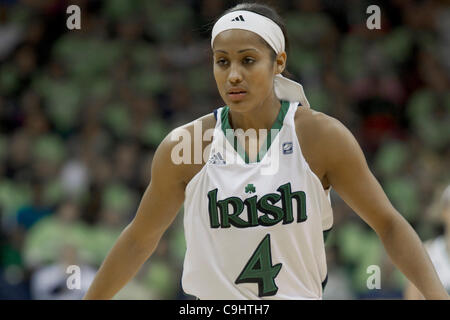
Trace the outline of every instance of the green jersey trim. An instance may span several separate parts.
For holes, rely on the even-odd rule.
[[[330,229],[326,230],[323,231],[323,235],[324,243],[326,242],[329,236],[329,234],[332,229],[332,226]]]
[[[268,131],[266,140],[262,146],[259,152],[258,151],[256,162],[260,162],[270,148],[272,141],[274,141],[276,136],[281,129],[283,125],[284,119],[289,109],[290,102],[286,101],[281,101],[281,105],[280,110],[271,128],[272,129]],[[238,141],[236,135],[229,136],[226,134],[227,130],[234,130],[231,126],[229,120],[228,113],[229,115],[229,107],[225,106],[222,111],[221,116],[221,127],[224,134],[227,139],[234,149],[245,162],[246,164],[250,163],[249,156],[245,150]],[[272,132],[274,134],[272,137]],[[272,130],[275,130],[274,133]]]

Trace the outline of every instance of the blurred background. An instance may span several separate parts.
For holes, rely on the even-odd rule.
[[[209,35],[213,20],[238,1],[206,0],[110,0],[106,1],[2,0],[0,4],[0,299],[81,299],[100,265],[122,230],[134,216],[141,197],[150,179],[150,166],[155,148],[170,130],[222,106],[213,77]],[[424,242],[443,234],[445,228],[433,204],[450,180],[450,2],[434,0],[402,0],[382,1],[287,0],[274,2],[286,22],[291,46],[288,56],[288,70],[303,86],[313,108],[339,119],[356,137],[365,153],[370,167],[394,205],[412,225]],[[391,263],[376,235],[337,195],[332,193],[335,222],[326,245],[330,278],[325,293],[325,299],[401,299],[406,280]],[[192,299],[183,293],[180,282],[185,248],[181,211],[154,253],[132,281],[117,295],[115,299]],[[67,290],[66,266],[74,264],[81,267],[81,290]],[[375,3],[381,7],[381,30],[366,29],[367,7]],[[68,30],[66,9],[71,3],[81,7],[81,30]],[[366,284],[369,265],[379,265],[381,270],[381,290],[368,290]]]

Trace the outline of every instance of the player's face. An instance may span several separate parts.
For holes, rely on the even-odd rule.
[[[241,112],[247,112],[274,96],[273,87],[274,76],[276,75],[278,70],[276,61],[273,61],[271,50],[257,34],[249,31],[232,29],[222,32],[214,39],[213,50],[214,74],[219,92],[225,103],[233,110]]]

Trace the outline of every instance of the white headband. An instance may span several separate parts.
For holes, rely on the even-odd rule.
[[[240,10],[231,12],[221,17],[215,24],[212,31],[211,42],[211,47],[213,47],[214,40],[218,34],[224,31],[232,29],[238,29],[250,31],[255,33],[265,40],[273,49],[278,54],[285,51],[285,39],[281,28],[272,20],[262,15],[250,11]],[[280,99],[290,101],[299,101],[304,107],[309,107],[309,103],[304,93],[302,85],[292,80],[286,78],[279,74],[275,76],[274,88],[276,96]]]

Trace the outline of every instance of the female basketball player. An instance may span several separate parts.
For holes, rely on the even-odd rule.
[[[133,276],[154,251],[165,230],[169,227],[184,201],[184,224],[187,247],[182,282],[184,291],[201,299],[321,299],[327,275],[323,235],[333,226],[328,192],[331,187],[375,230],[393,261],[427,299],[444,299],[448,297],[416,233],[391,204],[367,166],[363,153],[352,134],[337,120],[311,109],[300,85],[279,75],[284,71],[287,59],[284,26],[273,8],[255,4],[241,4],[226,12],[215,24],[212,32],[213,70],[219,92],[227,106],[174,130],[158,147],[152,163],[152,179],[144,194],[134,220],[127,226],[106,258],[84,299],[108,299],[113,297]],[[175,163],[173,155],[180,142],[171,138],[187,133],[195,139],[199,127],[204,133],[213,130],[212,141],[202,141],[200,151],[210,156],[199,163]],[[256,136],[228,135],[231,129],[258,130]],[[192,141],[188,154],[195,154],[197,141]],[[250,148],[255,138],[261,148]]]

